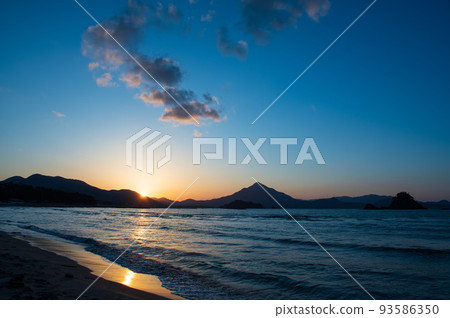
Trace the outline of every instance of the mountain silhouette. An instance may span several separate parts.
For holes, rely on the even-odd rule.
[[[7,202],[19,204],[20,203],[26,205],[40,205],[44,206],[48,205],[77,206],[96,206],[97,204],[96,200],[91,196],[70,192],[68,192],[40,187],[36,187],[18,183],[7,182],[9,183],[0,183],[0,202]]]
[[[280,192],[261,183],[256,183],[246,188],[244,188],[230,195],[215,199],[207,200],[197,200],[189,199],[173,204],[177,207],[203,207],[218,208],[227,205],[234,201],[248,201],[261,204],[265,208],[280,208],[273,198],[281,204],[285,208],[315,208],[319,209],[332,208],[342,209],[347,208],[360,208],[364,207],[365,203],[342,202],[336,198],[332,198],[312,200],[306,200],[296,199],[282,192]]]
[[[73,179],[69,179],[57,176],[55,177],[38,174],[34,174],[26,178],[17,176],[6,179],[2,183],[20,184],[49,189],[72,193],[77,193],[92,197],[96,200],[98,205],[132,207],[163,207],[163,204],[153,199],[147,197],[143,197],[137,192],[130,190],[104,190],[90,185],[83,181]]]
[[[249,187],[244,188],[230,195],[219,198],[208,200],[198,200],[188,199],[175,204],[177,207],[220,207],[235,201],[248,201],[261,204],[264,208],[279,207],[273,200],[261,187],[263,187],[278,201],[284,206],[289,207],[297,206],[301,200],[297,200],[286,194],[261,184],[261,186],[255,183]]]
[[[255,183],[250,186],[242,189],[230,195],[208,200],[199,200],[189,199],[174,203],[172,207],[185,208],[206,208],[237,207],[241,206],[235,202],[245,202],[255,204],[264,208],[280,208],[273,198],[285,208],[306,209],[362,209],[367,205],[375,209],[383,207],[395,209],[402,206],[417,207],[422,206],[437,209],[450,209],[450,202],[445,200],[437,202],[415,202],[420,206],[416,205],[402,195],[394,201],[391,196],[383,196],[372,194],[364,196],[354,197],[345,196],[310,200],[297,199],[260,183]],[[92,186],[81,180],[69,179],[57,176],[47,176],[39,174],[34,174],[26,178],[16,176],[3,180],[2,184],[17,184],[64,192],[65,199],[59,198],[60,201],[80,200],[84,202],[92,202],[92,197],[98,206],[157,208],[168,207],[173,201],[166,198],[155,198],[143,197],[137,192],[125,189],[119,190],[105,190]],[[16,187],[14,191],[5,187],[0,187],[0,201],[14,201],[20,197],[35,198],[30,193],[30,189],[21,189]],[[39,190],[42,196],[46,197],[45,202],[52,203],[52,198],[57,201],[54,193]],[[82,196],[72,196],[68,194],[78,194]],[[23,191],[27,192],[25,197]],[[392,200],[393,205],[389,206]]]
[[[375,206],[385,206],[389,205],[392,199],[392,196],[381,196],[379,195],[371,194],[369,195],[360,196],[356,197],[351,197],[347,196],[335,197],[340,201],[345,202],[360,203],[371,204]]]

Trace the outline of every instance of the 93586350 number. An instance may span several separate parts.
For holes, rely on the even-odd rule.
[[[379,305],[379,313],[388,315],[397,314],[415,314],[420,315],[427,314],[425,315],[431,314],[435,315],[439,313],[439,305]]]

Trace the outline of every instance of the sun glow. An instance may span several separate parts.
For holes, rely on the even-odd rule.
[[[138,193],[143,197],[147,197],[147,193],[145,191],[142,191]]]

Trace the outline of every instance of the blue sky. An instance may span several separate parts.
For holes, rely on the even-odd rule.
[[[173,87],[179,92],[191,90],[199,104],[200,127],[175,116],[171,121],[161,121],[162,114],[178,110],[168,104],[168,112],[161,105],[146,103],[139,97],[159,89],[143,76],[139,87],[129,87],[120,77],[133,71],[131,62],[123,62],[116,69],[94,53],[115,47],[96,38],[88,38],[91,52],[84,52],[86,36],[95,24],[73,0],[61,1],[15,1],[1,4],[0,17],[3,49],[0,53],[1,157],[0,178],[41,173],[81,179],[103,188],[129,188],[156,196],[176,197],[197,176],[202,176],[187,197],[208,198],[226,194],[252,183],[252,176],[264,183],[299,198],[314,198],[338,195],[391,194],[405,190],[421,200],[450,199],[450,157],[448,120],[450,113],[450,39],[450,3],[446,1],[377,1],[353,27],[252,126],[253,120],[369,5],[371,1],[336,1],[330,0],[278,1],[286,7],[266,11],[249,1],[205,1],[143,2],[136,12],[146,18],[145,23],[137,23],[139,36],[122,37],[130,53],[146,57],[153,66],[159,56],[164,66],[181,71],[172,82],[167,78],[165,87]],[[265,166],[228,166],[225,161],[207,162],[199,166],[192,166],[192,138],[195,131],[206,137],[281,137],[314,138],[327,164],[322,166],[309,162],[300,166],[292,165],[300,146],[289,150],[290,165],[282,166],[277,163],[278,149],[265,144],[262,152],[270,163]],[[152,176],[124,166],[124,140],[144,126],[172,135],[173,161]],[[79,1],[100,21],[106,24],[132,6],[125,1]],[[201,116],[207,107],[219,115]],[[111,75],[111,81],[97,81],[106,73]],[[162,10],[162,18],[154,19],[154,10]],[[215,97],[206,106],[203,94]],[[169,75],[164,67],[160,73],[163,81]],[[270,25],[262,23],[267,17],[276,22]],[[88,63],[100,63],[91,71]],[[268,33],[267,38],[257,34],[262,30]],[[220,41],[224,29],[228,35]]]

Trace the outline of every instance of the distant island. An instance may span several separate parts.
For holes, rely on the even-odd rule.
[[[238,200],[236,200],[229,203],[223,205],[221,208],[228,209],[260,209],[264,207],[259,203],[256,203],[248,201]]]
[[[426,209],[423,205],[414,200],[414,199],[409,193],[405,192],[400,192],[395,196],[393,197],[390,205],[386,207],[377,207],[371,204],[367,204],[364,208],[364,209],[369,210],[378,210],[382,209],[397,210],[421,210]]]
[[[166,198],[155,198],[145,197],[134,191],[126,189],[118,190],[105,190],[92,186],[81,180],[69,179],[57,176],[47,176],[39,174],[35,174],[25,178],[18,176],[12,177],[0,182],[0,204],[5,205],[60,206],[96,206],[134,208],[165,208],[173,201]],[[425,208],[432,209],[450,209],[450,202],[445,200],[437,202],[417,202],[409,193],[401,192],[394,196],[382,196],[373,194],[356,197],[343,196],[310,200],[297,199],[267,186],[255,183],[228,196],[207,200],[200,200],[188,199],[172,204],[176,208],[215,208],[240,209],[280,208],[266,192],[261,188],[261,186],[275,198],[283,207],[293,209],[421,209]]]

